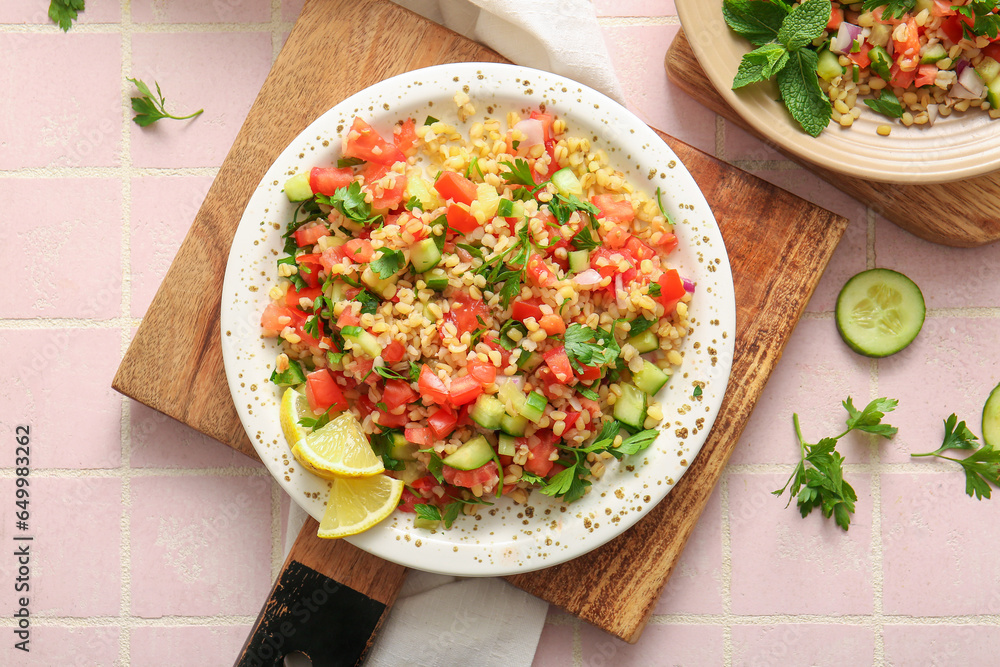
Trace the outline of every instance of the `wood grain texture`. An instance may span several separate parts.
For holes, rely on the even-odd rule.
[[[345,97],[388,76],[432,64],[473,60],[502,61],[496,54],[383,0],[307,0],[301,15],[217,177],[115,377],[114,388],[256,459],[225,386],[219,334],[219,300],[228,250],[244,207],[263,174],[286,144],[313,119]],[[636,641],[780,353],[846,226],[846,221],[661,133],[691,172],[717,215],[733,264],[739,310],[734,373],[723,410],[702,454],[664,502],[634,528],[593,555],[550,570],[510,578],[517,585],[629,641]],[[315,550],[308,564],[334,563],[331,577],[353,576],[351,587],[373,597],[380,595],[378,581],[394,582],[399,568],[339,542],[321,542],[330,552]],[[329,43],[356,66],[329,67]],[[302,534],[300,540],[319,540]]]
[[[928,241],[954,247],[976,247],[1000,241],[1000,172],[952,183],[933,185],[902,185],[879,183],[851,177],[823,169],[785,151],[752,128],[717,92],[699,63],[684,32],[680,29],[665,57],[665,66],[669,79],[701,103],[753,135],[771,147],[815,173],[828,182],[902,228]]]
[[[737,306],[736,353],[725,401],[705,446],[668,496],[633,528],[601,548],[565,564],[539,572],[509,577],[510,582],[632,643],[637,640],[725,466],[768,379],[849,221],[750,176],[661,133],[698,182],[720,225],[732,267]]]

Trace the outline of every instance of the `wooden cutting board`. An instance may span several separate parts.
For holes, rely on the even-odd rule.
[[[220,344],[219,313],[221,286],[230,244],[247,201],[274,158],[306,125],[343,98],[386,77],[433,64],[464,61],[505,61],[499,55],[384,0],[309,0],[265,83],[122,362],[113,382],[113,388],[256,459],[227,391]],[[737,299],[736,355],[727,396],[707,443],[688,471],[664,501],[628,532],[587,556],[561,566],[508,578],[512,583],[628,641],[636,642],[746,423],[748,417],[846,226],[847,221],[661,133],[700,185],[719,222],[730,255]],[[330,596],[342,594],[362,617],[354,631],[360,648],[324,662],[312,654],[314,664],[354,664],[394,601],[404,570],[339,541],[318,541],[314,522],[307,522],[237,664],[258,664],[261,655],[291,648],[280,628],[289,617],[288,598],[321,585]]]
[[[844,192],[904,229],[931,242],[958,247],[975,247],[1000,241],[1000,171],[963,181],[934,185],[900,185],[867,181],[826,170],[786,152],[752,128],[718,93],[699,63],[683,29],[676,36],[666,56],[665,67],[669,78],[698,101],[793,160],[799,163]]]

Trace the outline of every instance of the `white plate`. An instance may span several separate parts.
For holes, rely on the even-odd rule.
[[[275,340],[260,337],[259,317],[269,300],[266,292],[275,280],[280,237],[293,209],[281,191],[286,178],[300,170],[337,161],[340,150],[340,133],[359,114],[387,137],[395,121],[410,116],[421,122],[428,114],[457,124],[456,91],[466,88],[478,113],[468,123],[487,115],[503,118],[508,110],[526,111],[541,104],[567,121],[570,135],[586,136],[609,153],[612,163],[651,195],[660,186],[681,243],[669,263],[698,284],[690,315],[695,325],[684,345],[685,363],[662,392],[666,421],[662,435],[645,453],[611,467],[589,495],[569,506],[533,492],[526,507],[504,500],[482,514],[482,519],[460,518],[449,531],[430,532],[412,528],[413,515],[398,512],[371,530],[349,539],[352,544],[386,559],[417,569],[464,576],[506,575],[554,565],[590,551],[623,532],[665,496],[700,450],[716,417],[726,389],[731,365],[735,327],[734,293],[727,255],[716,222],[698,187],[672,151],[640,120],[611,99],[578,83],[545,72],[509,65],[466,63],[427,68],[387,79],[345,100],[316,120],[290,144],[269,170],[248,205],[233,241],[223,288],[221,316],[222,346],[228,382],[239,416],[262,461],[290,496],[315,518],[321,519],[328,494],[328,483],[303,471],[293,458],[279,428],[279,390],[268,382],[278,348]],[[694,382],[704,383],[703,395],[693,399]]]
[[[711,82],[726,102],[753,128],[782,149],[822,167],[847,175],[874,181],[907,184],[941,183],[973,177],[1000,169],[1000,122],[977,110],[939,118],[933,126],[905,126],[874,112],[859,102],[862,114],[851,128],[843,128],[833,120],[817,138],[805,133],[778,99],[777,87],[772,83],[751,85],[737,91],[730,89],[741,59],[753,46],[728,28],[723,17],[722,0],[676,0],[677,11],[693,50]],[[876,128],[887,123],[893,128],[888,138],[877,135]]]

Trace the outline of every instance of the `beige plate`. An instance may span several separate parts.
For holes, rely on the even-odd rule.
[[[721,0],[676,0],[676,6],[683,26],[694,51],[710,80],[723,97],[749,124],[781,149],[832,171],[875,181],[912,184],[945,182],[968,178],[1000,169],[1000,125],[993,122],[986,113],[975,111],[939,119],[933,127],[907,127],[861,106],[863,112],[852,128],[846,129],[832,122],[817,139],[805,133],[778,100],[777,88],[773,83],[752,85],[737,91],[731,90],[731,84],[743,55],[754,47],[727,28],[723,17]],[[878,136],[875,129],[886,122],[893,127],[889,137]]]

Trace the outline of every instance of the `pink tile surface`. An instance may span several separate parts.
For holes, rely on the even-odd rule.
[[[10,220],[32,220],[32,225],[0,224],[0,258],[5,266],[16,269],[20,277],[17,289],[4,290],[0,297],[0,313],[7,318],[60,317],[111,318],[121,313],[121,184],[111,179],[82,178],[78,179],[0,179],[0,196],[3,200],[4,215]],[[41,227],[47,230],[51,237],[47,243],[39,243],[38,231]]]
[[[668,16],[677,14],[674,0],[595,0],[594,4],[598,16],[621,17]]]
[[[883,609],[886,614],[909,614],[935,616],[962,614],[1000,614],[1000,564],[995,557],[995,545],[1000,537],[1000,506],[990,501],[978,501],[965,495],[965,479],[958,464],[950,472],[917,474],[883,473],[881,477],[883,560]]]
[[[270,21],[270,0],[220,0],[209,2],[202,0],[173,0],[166,2],[159,0],[136,0],[132,5],[132,20],[137,23],[246,23]]]
[[[532,665],[532,667],[573,667],[573,627],[569,625],[558,625],[546,624],[543,628],[542,632]]]
[[[667,79],[663,63],[664,53],[680,26],[676,25],[655,25],[651,26],[624,26],[604,27],[603,32],[608,50],[622,86],[630,109],[642,120],[667,133],[712,154],[715,147],[715,115],[674,87]]]
[[[847,414],[840,402],[850,395],[856,407],[861,408],[869,402],[869,362],[852,351],[842,342],[832,320],[804,320],[799,322],[753,412],[731,459],[731,463],[760,463],[799,462],[799,449],[793,425],[793,414],[797,412],[806,442],[814,443],[825,437],[834,436],[844,431]],[[868,461],[868,438],[863,434],[852,433],[842,439],[838,449],[850,462],[857,463]],[[818,382],[822,384],[823,391],[815,391]]]
[[[5,0],[0,6],[0,23],[25,24],[47,24],[56,25],[49,19],[47,11],[48,4],[40,3],[35,0]],[[121,19],[120,3],[108,2],[92,2],[80,13],[74,25],[93,23],[116,23]]]
[[[858,495],[857,512],[846,534],[830,520],[825,520],[817,509],[803,520],[793,502],[786,509],[787,495],[777,498],[770,493],[784,485],[788,475],[766,474],[730,474],[728,479],[732,564],[731,589],[733,614],[755,615],[783,613],[844,615],[872,613],[873,604],[871,552],[872,501],[869,474],[849,471],[845,475]]]
[[[0,354],[0,376],[7,378],[0,389],[0,414],[4,415],[2,430],[12,442],[15,424],[30,427],[30,463],[33,468],[113,468],[119,465],[121,457],[121,396],[111,389],[111,381],[120,360],[121,335],[119,331],[103,329],[45,329],[41,330],[0,330],[0,348],[11,351],[35,350],[33,354]]]
[[[131,664],[144,667],[173,667],[177,665],[227,665],[235,661],[253,626],[187,626],[141,627],[132,629],[130,638],[131,654]]]
[[[876,230],[876,249],[878,266],[899,271],[908,276],[920,287],[929,308],[996,307],[1000,302],[1000,244],[971,249],[948,248],[926,242],[884,220],[880,220]]]
[[[283,21],[295,21],[298,17],[304,5],[305,0],[281,0],[281,16]]]
[[[262,477],[141,477],[132,480],[131,543],[132,613],[145,617],[175,615],[256,614],[270,587],[270,480]]]
[[[131,310],[134,317],[142,317],[148,308],[207,193],[213,179],[207,176],[133,177],[131,187],[132,202],[131,211],[131,283],[132,293]]]
[[[905,667],[909,665],[983,665],[994,664],[996,660],[996,648],[1000,643],[1000,628],[995,626],[973,625],[886,625],[882,629],[886,667]]]
[[[204,108],[204,113],[194,119],[183,121],[165,120],[146,128],[130,126],[133,165],[143,167],[196,167],[220,165],[231,146],[271,66],[272,47],[270,34],[261,32],[221,33],[135,33],[132,38],[133,75],[152,85],[154,80],[159,82],[167,100],[167,109],[182,116]]]
[[[637,644],[628,644],[584,622],[581,627],[583,667],[643,667],[651,665],[723,665],[723,629],[717,626],[685,624],[652,624],[647,626]]]
[[[179,422],[139,403],[132,401],[130,407],[131,465],[136,468],[155,467],[169,468],[246,467],[262,468],[261,464]]]
[[[33,540],[29,542],[29,605],[31,614],[74,617],[97,616],[116,616],[120,613],[121,587],[120,525],[122,512],[120,480],[115,478],[49,478],[32,475],[30,479],[28,531],[15,530],[12,510],[0,526],[0,537],[11,556],[0,560],[0,576],[13,586],[19,565],[12,556],[16,548],[14,536],[32,536]],[[0,480],[0,494],[13,506],[15,494],[14,478]],[[7,617],[13,613],[16,600],[12,590],[10,595],[0,597],[0,613]]]
[[[654,614],[717,614],[723,612],[722,573],[722,547],[721,492],[716,488],[694,530],[654,610]]]
[[[98,665],[110,667],[123,667],[119,660],[121,631],[118,627],[103,625],[79,627],[36,626],[30,628],[29,653],[14,650],[10,645],[4,647],[6,664],[22,667],[51,667],[56,664],[62,667],[81,667],[85,665]],[[10,642],[20,641],[20,637]]]
[[[943,420],[955,412],[977,435],[981,434],[982,408],[991,391],[1000,380],[1000,371],[995,362],[995,350],[1000,349],[1000,330],[992,321],[975,318],[931,318],[926,320],[919,336],[907,349],[880,362],[879,394],[899,399],[900,405],[892,415],[892,423],[900,427],[900,431],[893,439],[882,446],[882,460],[890,462],[911,462],[910,454],[932,451],[942,444]],[[929,377],[933,379],[934,391],[927,391]]]
[[[0,169],[54,166],[117,166],[120,161],[121,131],[121,57],[120,36],[116,34],[84,34],[72,31],[66,34],[0,34],[0,91],[30,90],[33,94],[21,98],[17,104],[5,103],[0,118]]]
[[[787,625],[764,625],[760,626],[738,625],[732,627],[733,667],[791,664],[809,665],[813,667],[839,667],[843,665],[875,665],[875,633],[873,628],[853,625],[814,624],[791,624]]]

